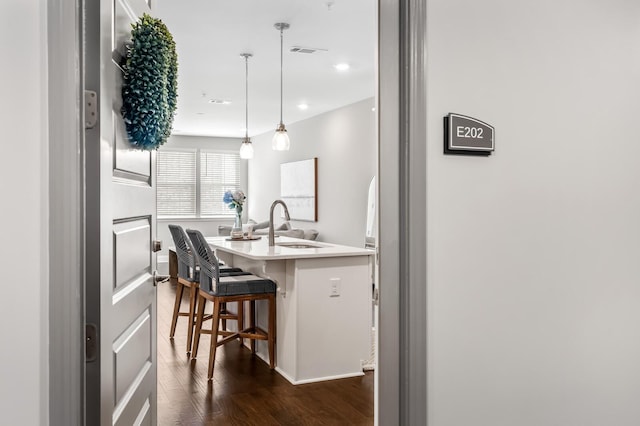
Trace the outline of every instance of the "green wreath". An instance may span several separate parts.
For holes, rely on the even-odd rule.
[[[123,104],[121,110],[129,140],[135,147],[146,150],[153,150],[164,144],[171,133],[174,113],[177,105],[177,58],[174,39],[163,22],[145,13],[131,28],[132,43],[127,46],[126,58],[123,65],[124,77],[122,92]]]

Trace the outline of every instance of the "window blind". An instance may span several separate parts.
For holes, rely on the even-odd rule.
[[[223,201],[224,193],[228,190],[238,190],[240,186],[240,158],[238,153],[230,152],[195,150],[186,151],[174,150],[159,150],[157,156],[157,209],[158,217],[206,217],[235,214]]]
[[[156,176],[157,190],[157,213],[159,217],[166,216],[188,216],[193,217],[197,215],[196,184],[196,151],[171,151],[159,150],[157,156],[157,172]]]
[[[240,185],[240,158],[238,153],[224,152],[200,151],[200,216],[227,215],[234,214],[223,201],[224,193],[228,190],[234,191],[239,189]]]

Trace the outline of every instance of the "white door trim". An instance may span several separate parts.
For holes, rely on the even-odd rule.
[[[426,0],[379,0],[379,177],[379,224],[379,236],[380,263],[379,276],[380,307],[379,330],[381,343],[379,347],[379,394],[377,408],[377,424],[427,425],[426,288],[426,103],[425,68]]]
[[[81,53],[80,4],[63,0],[48,0],[47,8],[49,129],[49,280],[48,303],[49,364],[48,419],[50,425],[84,425],[84,240],[82,140],[82,77],[80,73]]]
[[[427,136],[426,48],[426,32],[427,0],[406,0],[401,5],[400,25],[401,31],[401,69],[406,70],[400,77],[400,154],[400,203],[401,207],[399,255],[400,259],[400,386],[400,424],[415,425],[427,425],[427,251],[427,207],[426,190]]]
[[[378,103],[377,107],[379,120],[378,139],[378,233],[379,267],[378,271],[379,309],[378,327],[379,343],[378,347],[377,378],[376,424],[383,425],[399,424],[399,350],[400,346],[399,335],[399,273],[398,239],[399,231],[398,189],[399,185],[399,108],[400,104],[399,91],[399,11],[400,0],[379,0],[378,57]]]

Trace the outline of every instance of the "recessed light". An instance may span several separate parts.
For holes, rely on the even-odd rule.
[[[208,101],[210,104],[223,105],[227,105],[231,103],[232,102],[228,100],[218,99],[211,99]]]
[[[334,67],[337,71],[341,71],[341,72],[349,70],[350,66],[349,64],[345,63],[341,63],[334,65]]]
[[[302,104],[298,104],[297,107],[301,110],[307,110],[309,107],[309,105],[305,103],[300,103]]]

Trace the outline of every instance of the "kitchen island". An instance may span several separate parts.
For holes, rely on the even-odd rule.
[[[215,251],[218,257],[228,265],[273,280],[277,285],[276,370],[293,384],[307,383],[363,375],[363,363],[370,358],[371,338],[371,292],[373,277],[374,252],[367,249],[285,237],[276,237],[276,245],[270,247],[266,237],[256,240],[233,241],[226,237],[211,237],[206,240]],[[267,305],[256,304],[258,323],[264,329],[267,325]],[[266,342],[257,341],[257,354],[267,360]]]

